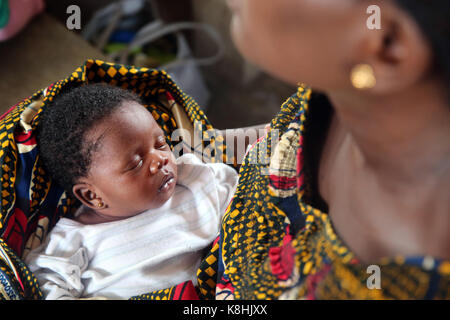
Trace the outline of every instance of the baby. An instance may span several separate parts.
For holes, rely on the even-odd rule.
[[[25,261],[37,278],[46,299],[67,299],[101,297],[116,299],[123,299],[165,288],[190,280],[196,285],[196,274],[203,252],[218,235],[221,218],[234,193],[238,178],[235,170],[223,164],[204,164],[193,155],[185,155],[175,159],[162,131],[138,97],[131,92],[107,85],[97,84],[83,86],[62,94],[43,112],[38,137],[41,157],[47,170],[55,180],[79,199],[82,205],[71,218],[61,218],[45,239],[43,244],[29,253]]]

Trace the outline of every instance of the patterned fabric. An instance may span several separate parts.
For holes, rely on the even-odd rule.
[[[305,149],[308,144],[307,133],[318,106],[310,104],[311,90],[302,85],[296,94],[284,103],[279,114],[272,120],[270,133],[258,141],[248,153],[240,170],[240,182],[234,198],[225,215],[220,236],[205,257],[198,271],[198,288],[188,283],[133,298],[140,299],[272,299],[450,299],[450,262],[427,257],[398,257],[382,260],[377,264],[381,270],[381,290],[367,288],[368,270],[342,242],[337,235],[327,214],[311,201],[313,186],[306,163],[310,160]],[[1,199],[0,222],[0,297],[4,299],[40,299],[42,295],[34,277],[21,260],[28,250],[38,245],[61,216],[70,214],[77,204],[49,179],[42,167],[37,151],[34,133],[39,121],[39,113],[63,88],[93,82],[105,82],[133,90],[144,98],[150,111],[169,137],[177,123],[158,101],[158,94],[169,92],[185,110],[194,126],[203,133],[212,128],[206,117],[194,101],[183,93],[164,72],[111,64],[100,61],[89,60],[70,76],[24,100],[0,118],[0,187]],[[212,139],[205,133],[202,140],[202,147],[212,147],[212,161],[226,154],[218,139]],[[278,129],[281,134],[280,141],[272,151],[271,143]]]
[[[272,133],[263,138],[250,150],[240,171],[240,180],[235,197],[225,215],[219,242],[219,256],[216,293],[216,299],[450,299],[450,261],[444,261],[430,257],[397,257],[380,261],[376,264],[380,269],[380,289],[370,289],[372,270],[369,266],[359,262],[355,255],[338,237],[326,212],[314,207],[311,200],[311,181],[306,161],[309,154],[305,149],[308,130],[312,125],[308,121],[322,106],[309,104],[312,90],[302,85],[296,94],[284,103],[280,112],[271,124],[271,133],[279,129],[281,137],[273,151],[271,145]]]
[[[0,298],[7,299],[42,299],[42,294],[35,278],[22,261],[30,249],[37,247],[46,235],[61,217],[72,214],[78,205],[77,201],[66,194],[62,188],[53,182],[45,171],[40,160],[36,140],[36,130],[39,125],[39,115],[63,89],[79,86],[84,84],[102,82],[128,89],[138,94],[143,100],[146,106],[166,134],[167,143],[173,148],[170,137],[177,124],[172,115],[161,101],[161,96],[166,96],[168,101],[174,99],[185,111],[189,120],[200,135],[205,134],[207,130],[213,129],[205,115],[194,100],[182,92],[165,72],[146,68],[138,68],[94,60],[88,60],[69,76],[34,94],[10,109],[7,113],[0,117],[0,192],[1,196],[0,225]],[[199,139],[200,143],[197,148],[211,148],[211,162],[216,161],[217,157],[225,158],[226,152],[223,144],[217,144],[214,138],[209,137],[205,139]]]
[[[130,300],[198,300],[198,294],[196,289],[190,280],[177,285],[170,288],[159,290],[151,293],[133,297],[130,298]]]

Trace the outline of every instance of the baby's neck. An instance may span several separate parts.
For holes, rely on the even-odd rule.
[[[74,220],[82,224],[87,225],[92,225],[110,222],[121,220],[123,220],[123,218],[119,217],[113,217],[104,215],[86,206],[82,205],[81,206],[76,212],[75,215]]]

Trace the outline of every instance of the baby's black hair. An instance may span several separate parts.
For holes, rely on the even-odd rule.
[[[436,74],[440,75],[446,84],[447,88],[450,88],[450,0],[395,0],[397,4],[413,17],[421,29],[425,37],[429,42],[432,48],[434,56],[434,70]]]
[[[135,93],[114,86],[103,84],[90,84],[74,88],[59,94],[43,111],[41,115],[37,133],[39,151],[44,167],[55,181],[71,194],[73,185],[82,177],[86,177],[90,169],[92,155],[98,145],[95,141],[87,142],[84,135],[96,124],[108,117],[125,102],[135,102],[142,104],[141,100]]]

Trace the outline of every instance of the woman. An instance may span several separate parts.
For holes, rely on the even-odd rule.
[[[346,298],[367,299],[396,298],[450,298],[450,131],[450,109],[448,91],[450,81],[449,36],[450,6],[448,0],[398,0],[394,1],[334,0],[228,0],[233,13],[232,32],[235,43],[244,56],[268,72],[292,84],[307,83],[310,87],[301,85],[297,94],[288,99],[271,125],[271,131],[281,135],[278,146],[271,148],[272,134],[263,139],[249,152],[240,172],[240,183],[234,199],[225,216],[220,241],[220,256],[216,299]],[[377,19],[379,13],[381,28],[369,28],[371,19]],[[377,5],[380,10],[368,11],[370,5]]]

